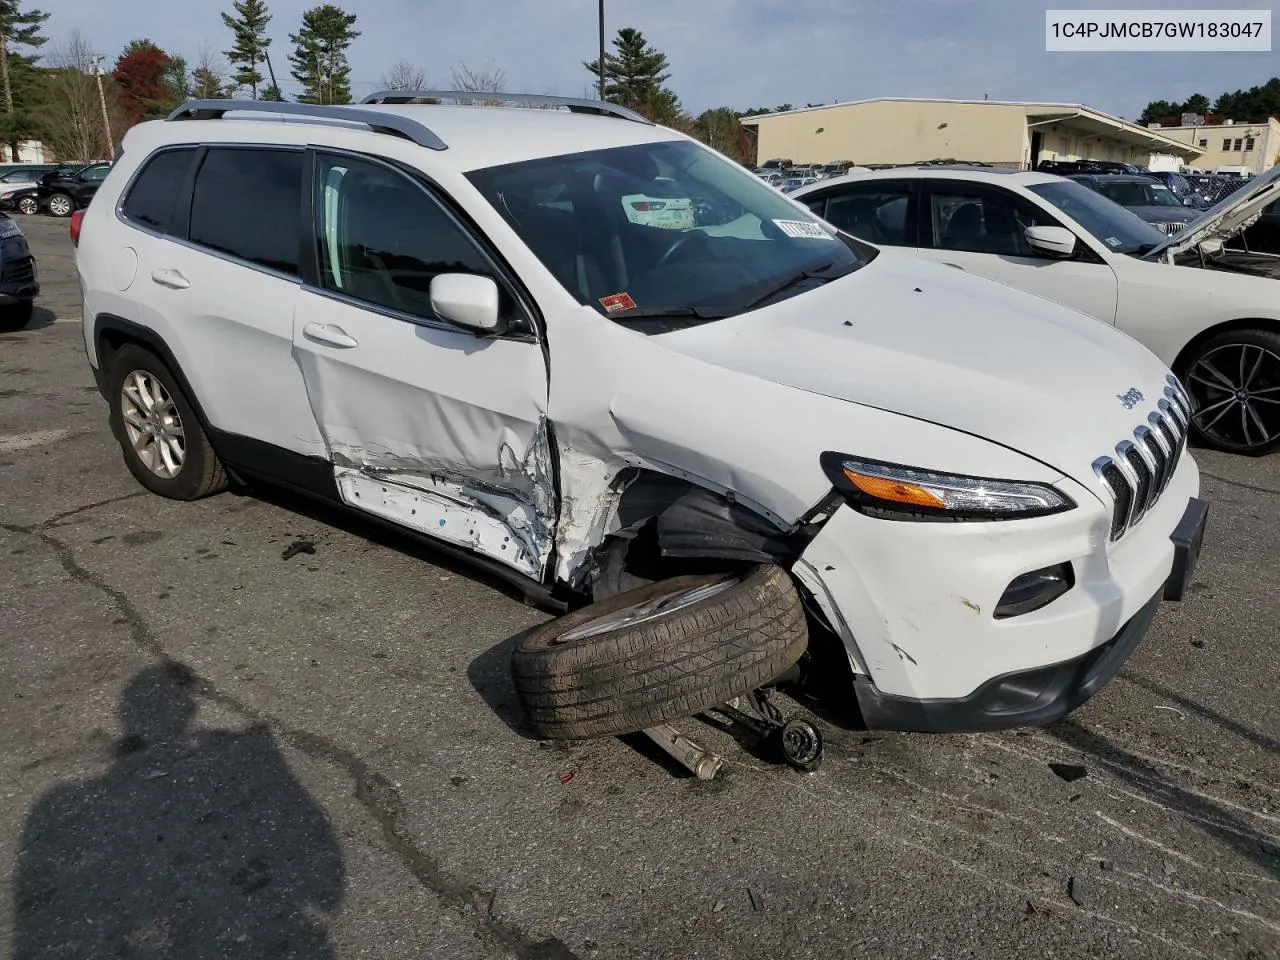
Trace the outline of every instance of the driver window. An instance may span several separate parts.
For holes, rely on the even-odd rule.
[[[874,244],[896,246],[915,246],[908,210],[913,189],[911,183],[899,181],[873,181],[849,187],[828,195],[824,217],[829,223],[848,234]]]
[[[1020,257],[1036,256],[1025,239],[1025,228],[1032,226],[1055,226],[1060,225],[1031,204],[1022,202],[1006,190],[975,190],[962,185],[953,186],[942,182],[931,189],[930,203],[933,246],[937,249]]]
[[[327,290],[416,317],[436,319],[430,303],[431,279],[443,273],[467,273],[498,277],[473,242],[425,190],[402,173],[375,163],[349,157],[321,156],[317,172],[317,242],[320,264],[320,285]],[[504,314],[513,307],[504,289]]]

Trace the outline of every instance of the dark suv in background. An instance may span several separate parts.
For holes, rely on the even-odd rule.
[[[111,169],[111,162],[91,164],[75,170],[63,168],[50,172],[41,178],[37,191],[37,201],[54,216],[66,217],[76,210],[86,207]]]

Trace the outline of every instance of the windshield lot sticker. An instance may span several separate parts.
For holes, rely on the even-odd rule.
[[[1120,239],[1113,237],[1109,237],[1104,240],[1109,246],[1114,247],[1118,247],[1122,245],[1122,241]]]
[[[626,293],[622,292],[600,298],[599,302],[607,313],[614,313],[633,309],[637,306],[632,298]]]
[[[788,237],[805,239],[819,239],[830,240],[834,238],[818,224],[810,221],[802,221],[774,219],[773,223]]]

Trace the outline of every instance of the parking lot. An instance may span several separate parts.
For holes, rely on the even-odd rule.
[[[0,337],[0,910],[0,956],[166,956],[179,925],[213,956],[525,958],[958,957],[1280,957],[1280,455],[1251,461],[1198,450],[1211,523],[1192,596],[1160,611],[1154,628],[1120,676],[1084,708],[1052,727],[1004,734],[936,736],[866,733],[824,711],[828,759],[808,776],[753,758],[722,731],[694,720],[683,726],[728,758],[722,778],[703,783],[662,762],[640,741],[609,740],[567,747],[536,741],[524,729],[507,668],[514,636],[545,617],[498,584],[384,532],[267,489],[178,504],[144,493],[125,469],[84,356],[67,221],[32,216],[19,220],[39,258],[44,293],[29,329]],[[315,550],[281,558],[298,539]]]

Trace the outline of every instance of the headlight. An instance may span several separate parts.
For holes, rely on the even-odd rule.
[[[1047,484],[947,474],[829,452],[821,456],[822,467],[836,487],[856,509],[873,516],[901,520],[987,521],[1043,516],[1072,509],[1077,505],[1062,492]]]

